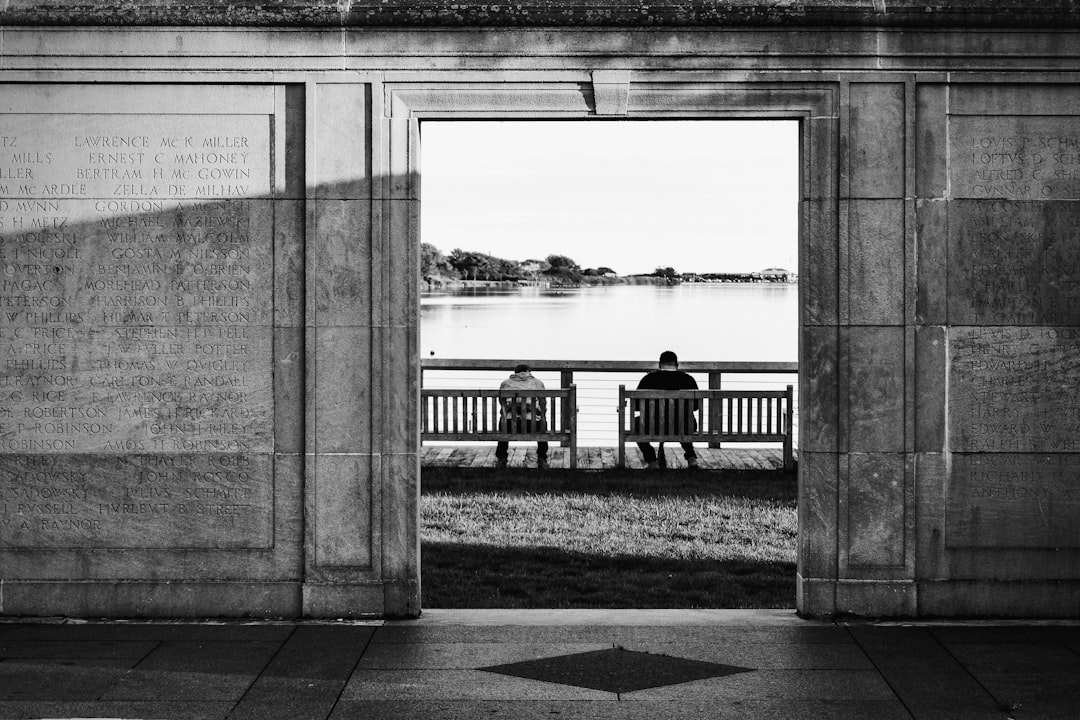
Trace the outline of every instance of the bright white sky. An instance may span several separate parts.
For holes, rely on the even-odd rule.
[[[797,270],[798,203],[798,124],[794,121],[424,121],[421,126],[422,239],[448,254],[456,247],[514,260],[543,258],[551,254],[568,255],[583,268],[606,266],[621,274],[644,273],[668,265],[680,272],[749,272],[777,266]]]

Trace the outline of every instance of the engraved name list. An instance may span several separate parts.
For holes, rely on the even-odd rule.
[[[196,547],[263,546],[269,540],[272,487],[272,221],[269,117],[254,115],[39,115],[0,115],[0,405],[0,542],[9,547],[127,547],[136,540],[143,547]]]

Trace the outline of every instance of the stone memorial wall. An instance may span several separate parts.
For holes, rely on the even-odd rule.
[[[151,547],[268,547],[272,541],[272,389],[271,385],[272,227],[268,117],[144,116],[58,113],[1,116],[0,265],[0,353],[4,358],[0,474],[0,542],[12,547],[124,548],[135,542]]]
[[[1023,593],[1039,594],[1046,614],[1073,614],[1069,582],[1080,547],[1080,333],[1080,110],[1073,101],[1076,85],[1039,86],[970,84],[950,87],[949,113],[935,122],[947,125],[948,161],[940,191],[944,223],[929,222],[924,247],[944,265],[930,262],[919,270],[923,287],[944,283],[939,305],[929,310],[930,327],[941,326],[948,351],[932,364],[943,363],[944,454],[926,463],[921,483],[926,498],[941,499],[941,507],[921,513],[925,546],[923,603],[965,613],[981,606],[1009,615],[1025,602]],[[971,591],[965,596],[949,589],[949,581],[963,581]],[[923,365],[929,383],[939,370]]]
[[[229,91],[205,89],[199,102],[179,113],[157,112],[155,94],[143,88],[109,93],[70,89],[53,93],[40,86],[18,88],[21,98],[0,116],[0,548],[27,558],[33,550],[78,552],[94,564],[96,551],[272,551],[275,546],[275,193],[281,153],[274,143],[275,99],[273,87],[243,94],[235,112],[221,112]]]
[[[0,6],[0,614],[411,617],[420,612],[418,266],[423,122],[453,120],[789,119],[801,123],[797,611],[805,615],[1080,616],[1080,136],[1080,18],[1068,2],[858,3],[817,0],[781,8],[775,2],[622,4],[598,11],[585,2],[498,7],[473,3],[310,2],[302,9],[263,3],[102,5],[94,10],[29,1]]]

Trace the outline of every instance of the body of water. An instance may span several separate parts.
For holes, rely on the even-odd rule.
[[[561,289],[536,288],[474,289],[425,294],[421,302],[421,356],[448,359],[482,358],[523,359],[626,360],[655,361],[663,350],[674,350],[682,361],[796,361],[798,344],[798,286],[786,284],[690,283],[672,286],[619,285]],[[618,384],[634,387],[641,374],[574,373],[579,395],[579,432],[581,444],[614,444]],[[425,387],[494,387],[514,369],[509,366],[505,373],[425,372]],[[725,375],[725,388],[774,388],[797,383],[795,375],[750,376]],[[559,387],[559,373],[537,373],[549,387]],[[705,376],[697,377],[700,387],[708,387]]]
[[[671,349],[686,361],[797,361],[798,285],[774,283],[689,283],[671,286],[619,285],[561,289],[529,288],[509,289],[473,289],[424,295],[421,302],[421,355],[442,358],[514,358],[616,360],[654,360],[662,350]]]

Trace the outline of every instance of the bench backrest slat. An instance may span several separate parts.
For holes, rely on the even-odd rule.
[[[789,469],[793,463],[792,436],[793,388],[790,384],[783,390],[629,390],[620,384],[618,412],[619,423],[618,454],[620,468],[624,462],[624,443],[665,441],[692,442],[708,442],[715,447],[721,441],[756,442],[782,442],[784,447],[784,466]]]
[[[683,391],[628,390],[620,386],[620,412],[622,429],[627,437],[650,436],[671,438],[686,437],[696,441],[716,441],[737,439],[778,441],[789,431],[784,422],[792,411],[790,390],[762,391],[699,390]],[[721,412],[715,413],[712,408],[717,403]]]
[[[492,441],[537,440],[554,441],[568,446],[570,450],[570,467],[577,467],[576,412],[576,386],[572,383],[569,387],[556,389],[508,391],[493,389],[421,389],[421,440],[466,441]],[[524,413],[511,412],[515,407],[526,408]]]
[[[421,389],[421,435],[430,438],[449,434],[470,435],[477,439],[490,435],[516,433],[527,434],[568,435],[572,424],[568,421],[576,412],[576,387],[523,391],[503,391],[487,389]],[[522,406],[534,409],[535,414],[506,413],[506,409],[519,402]]]

